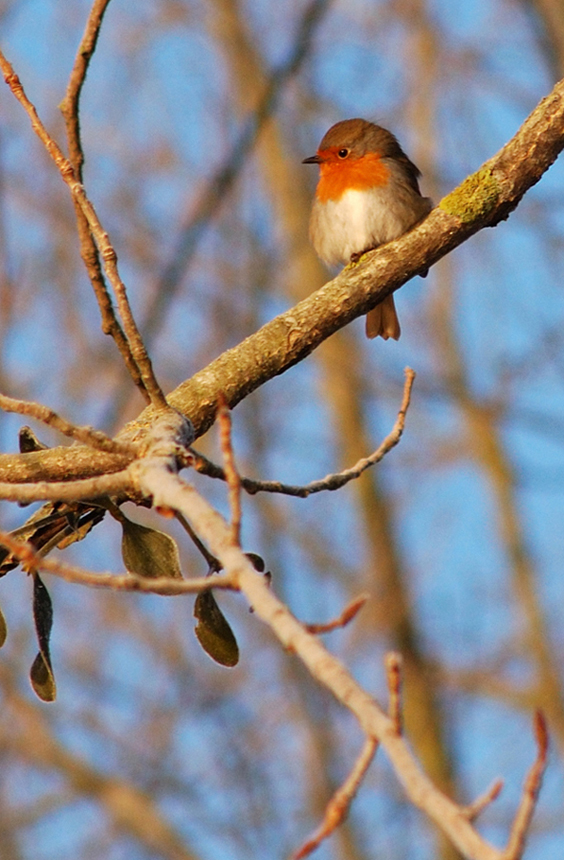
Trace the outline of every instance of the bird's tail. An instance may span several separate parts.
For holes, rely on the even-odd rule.
[[[393,294],[391,294],[369,312],[366,317],[366,336],[371,339],[380,336],[386,340],[391,337],[396,340],[400,338],[401,330],[399,320],[396,312]]]

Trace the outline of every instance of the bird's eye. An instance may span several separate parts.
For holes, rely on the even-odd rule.
[[[338,157],[342,159],[346,158],[349,154],[349,149],[345,148],[343,148],[338,151]]]

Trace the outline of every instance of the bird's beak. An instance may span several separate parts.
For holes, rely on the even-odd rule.
[[[319,164],[322,160],[318,154],[315,155],[307,158],[302,161],[303,164]]]

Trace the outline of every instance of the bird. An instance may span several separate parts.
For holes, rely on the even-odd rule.
[[[357,262],[363,254],[403,235],[424,219],[433,207],[431,198],[422,196],[419,187],[420,171],[404,152],[395,136],[383,127],[360,117],[337,122],[325,134],[315,155],[304,159],[302,163],[319,165],[319,177],[310,217],[309,237],[317,255],[329,266]],[[366,333],[368,338],[399,339],[401,331],[392,293],[366,314]],[[422,271],[421,276],[425,277],[428,271]]]

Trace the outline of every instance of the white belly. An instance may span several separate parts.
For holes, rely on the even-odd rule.
[[[373,189],[368,193],[357,190],[350,190],[344,193],[339,200],[330,200],[322,204],[316,200],[312,212],[310,227],[310,236],[317,253],[329,266],[350,262],[351,255],[380,245],[397,238],[409,229],[418,218],[399,201],[391,196],[387,189]]]

